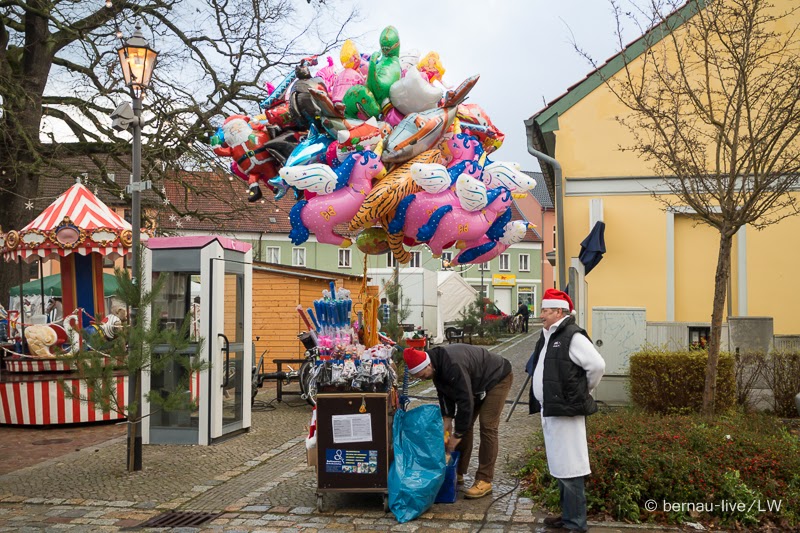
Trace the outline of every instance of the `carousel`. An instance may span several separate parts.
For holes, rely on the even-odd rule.
[[[80,381],[73,365],[74,355],[81,347],[82,338],[81,331],[94,331],[112,339],[127,317],[126,309],[106,309],[103,282],[103,263],[106,258],[115,259],[126,255],[132,243],[132,226],[114,212],[82,184],[76,183],[57,199],[34,220],[22,229],[0,233],[0,251],[6,262],[59,261],[63,318],[51,322],[46,315],[26,314],[24,305],[7,312],[6,341],[3,346],[0,370],[0,424],[27,426],[45,426],[94,422],[123,419],[125,414],[103,411],[90,402],[67,397],[62,386],[65,382],[73,392],[85,397],[87,385]],[[127,377],[120,371],[116,382],[118,397],[127,399]]]

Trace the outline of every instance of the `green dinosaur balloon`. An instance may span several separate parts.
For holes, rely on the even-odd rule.
[[[397,29],[392,26],[388,26],[381,33],[380,39],[381,51],[371,56],[366,84],[374,96],[378,104],[382,106],[389,97],[389,90],[392,84],[399,80],[401,76],[401,67],[399,59],[400,47],[400,41]]]
[[[376,117],[381,113],[381,109],[371,91],[366,87],[362,85],[354,85],[348,89],[343,97],[343,102],[345,106],[345,116],[348,118],[356,118],[366,120],[371,117]]]

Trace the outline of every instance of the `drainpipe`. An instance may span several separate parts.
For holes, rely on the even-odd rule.
[[[563,201],[562,186],[562,167],[555,159],[537,150],[533,146],[533,125],[532,120],[525,121],[526,125],[528,142],[527,149],[530,154],[538,159],[551,165],[554,170],[555,192],[556,221],[557,241],[557,257],[558,283],[560,290],[564,291],[567,284],[566,269],[564,234]]]

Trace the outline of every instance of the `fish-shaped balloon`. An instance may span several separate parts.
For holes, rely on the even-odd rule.
[[[324,134],[320,134],[315,125],[310,124],[308,134],[305,139],[299,142],[297,146],[288,157],[283,165],[290,167],[324,162],[326,152],[333,139]]]

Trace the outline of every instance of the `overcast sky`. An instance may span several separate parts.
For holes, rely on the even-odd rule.
[[[527,153],[524,121],[584,77],[593,67],[573,50],[572,39],[602,62],[619,50],[615,34],[616,26],[608,0],[404,0],[395,2],[346,0],[360,9],[363,20],[352,27],[352,35],[362,35],[357,41],[361,53],[377,51],[380,31],[390,23],[398,29],[401,42],[401,53],[415,48],[423,57],[429,50],[438,51],[446,71],[443,81],[453,87],[470,75],[481,74],[480,80],[471,93],[469,101],[480,105],[506,135],[505,143],[493,156],[494,160],[518,161],[524,170],[539,170],[538,161]],[[640,31],[632,26],[625,34],[626,42],[638,37]]]

